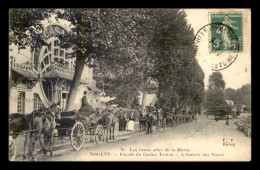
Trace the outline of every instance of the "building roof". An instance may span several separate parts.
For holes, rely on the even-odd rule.
[[[154,106],[155,102],[156,104],[157,98],[156,94],[146,94],[145,105],[146,106],[150,106],[151,103],[151,106]],[[141,93],[140,97],[141,101],[140,99],[140,105],[142,105],[142,98],[143,94]]]
[[[97,92],[101,92],[100,93],[103,91],[98,88],[94,86],[91,86],[87,85],[88,87]]]
[[[115,97],[111,97],[107,96],[108,97],[100,97],[100,101],[103,102],[107,102],[111,101],[115,99]]]

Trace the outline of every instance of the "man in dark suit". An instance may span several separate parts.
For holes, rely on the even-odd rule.
[[[144,131],[145,129],[146,118],[144,116],[141,111],[140,109],[139,111],[139,115],[140,113],[139,119],[139,123],[140,131]]]
[[[84,91],[84,95],[82,99],[82,104],[80,109],[79,109],[81,116],[87,117],[95,112],[91,106],[89,104],[87,98],[87,91]]]
[[[152,133],[152,129],[153,117],[151,112],[150,112],[146,115],[147,123],[147,134]]]
[[[122,117],[123,125],[122,130],[125,131],[127,122],[126,118],[127,120],[127,115],[126,111],[123,111]]]

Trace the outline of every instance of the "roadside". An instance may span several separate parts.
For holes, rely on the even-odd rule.
[[[22,156],[24,151],[24,145],[25,135],[20,135],[15,139],[15,143],[17,148],[16,160],[22,160]],[[53,149],[54,151],[60,149],[68,147],[73,147],[69,145],[71,145],[71,140],[70,142],[69,137],[65,137],[63,140],[58,138],[59,137],[55,137],[55,140]],[[135,132],[129,131],[119,131],[119,125],[120,124],[116,123],[115,128],[115,133],[114,131],[115,138],[123,136],[126,136],[134,133],[139,132],[139,122],[135,122],[135,127],[134,125]],[[91,142],[90,141],[88,134],[85,142],[84,145],[98,145],[94,142],[89,143]],[[39,141],[37,141],[36,146],[36,152],[39,154],[41,154],[41,149],[42,149],[40,145]]]

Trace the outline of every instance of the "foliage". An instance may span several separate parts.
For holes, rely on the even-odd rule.
[[[232,100],[236,106],[236,109],[239,113],[241,109],[242,111],[242,105],[251,106],[251,84],[245,84],[247,85],[243,85],[242,87],[235,90],[236,89],[229,88],[225,89],[225,99],[228,100]]]
[[[224,94],[223,90],[219,89],[208,89],[205,94],[204,106],[205,105],[206,106],[208,113],[208,114],[212,114],[221,116],[232,113],[231,112],[231,108],[225,101]]]
[[[213,72],[209,77],[209,83],[208,88],[211,89],[223,89],[221,90],[225,89],[225,80],[224,82],[223,77],[221,73],[219,72]]]
[[[213,114],[216,116],[223,116],[227,114],[231,114],[232,108],[226,103],[225,98],[224,88],[225,86],[225,81],[224,81],[221,73],[219,72],[214,72],[210,75],[209,80],[209,87],[205,94],[204,102],[204,106],[205,106],[208,112],[208,114]]]
[[[9,12],[9,45],[14,44],[18,47],[19,51],[20,49],[24,49],[27,47],[31,47],[31,50],[37,49],[35,48],[46,44],[42,33],[43,27],[42,22],[44,19],[48,19],[53,13],[53,9],[11,9]]]
[[[151,52],[150,52],[152,63],[151,71],[151,76],[158,81],[159,86],[158,89],[158,101],[157,106],[164,109],[168,108],[169,109],[180,106],[181,108],[194,106],[202,102],[204,91],[204,85],[203,81],[204,77],[204,73],[198,64],[195,58],[197,49],[193,41],[194,33],[192,28],[187,24],[185,12],[174,9],[170,9],[161,11],[155,31],[152,39],[150,45]]]
[[[107,95],[116,97],[117,98],[114,102],[122,106],[137,105],[138,91],[141,90],[148,90],[155,87],[142,83],[149,77],[148,66],[147,46],[152,36],[152,32],[154,25],[154,17],[157,11],[153,9],[100,9],[98,12],[98,20],[95,20],[92,25],[94,30],[98,30],[97,38],[93,41],[94,47],[93,49],[95,58],[95,62],[98,68],[99,75],[102,75],[105,85],[105,91]]]

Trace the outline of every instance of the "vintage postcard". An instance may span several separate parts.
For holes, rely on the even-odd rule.
[[[27,8],[9,9],[9,150],[8,157],[10,161],[38,161],[42,162],[61,161],[150,161],[154,162],[167,161],[171,162],[208,161],[236,161],[251,162],[251,9],[182,9],[142,8],[138,9],[102,8]]]

